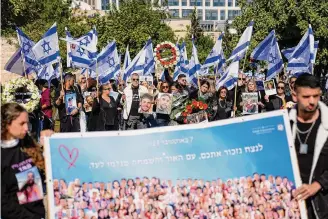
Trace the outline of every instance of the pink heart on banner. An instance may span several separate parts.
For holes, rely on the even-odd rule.
[[[79,150],[77,148],[73,148],[71,151],[64,145],[60,145],[58,149],[61,156],[65,161],[69,164],[68,169],[73,166],[75,167],[75,165],[74,165],[77,159],[79,154]],[[74,153],[75,152],[77,153]],[[76,156],[73,156],[74,155]]]

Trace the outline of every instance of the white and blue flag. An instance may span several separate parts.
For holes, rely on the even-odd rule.
[[[4,68],[5,70],[19,75],[24,76],[23,64],[21,56],[21,50],[20,48],[16,50],[16,51],[8,61],[5,65]]]
[[[202,64],[202,68],[209,68],[209,67],[217,65],[222,59],[223,50],[222,46],[222,42],[224,34],[225,33],[221,33],[216,42],[210,53],[207,57],[203,65]]]
[[[309,27],[307,31],[304,35],[299,43],[295,48],[288,61],[287,69],[288,73],[290,70],[292,74],[294,74],[298,72],[307,72],[311,73],[312,65],[314,64],[315,60],[314,37],[311,25],[309,25]]]
[[[239,61],[235,61],[230,64],[226,70],[226,71],[222,77],[218,80],[217,79],[216,85],[216,87],[217,91],[220,87],[224,86],[228,88],[228,90],[231,90],[235,85],[238,79],[239,67]]]
[[[188,76],[188,63],[186,47],[186,43],[184,42],[183,42],[180,47],[177,43],[177,47],[179,48],[180,53],[180,57],[178,58],[178,62],[175,68],[173,76],[173,81],[175,81],[177,80],[179,75],[182,74]]]
[[[123,80],[126,81],[130,77],[132,73],[137,73],[140,75],[142,75],[144,71],[145,59],[145,47],[143,47],[136,56],[131,62],[129,66],[124,70]]]
[[[281,52],[288,60],[292,57],[291,56],[293,53],[296,47],[297,46],[290,48],[288,48],[281,50]],[[314,61],[316,58],[316,54],[318,49],[319,43],[319,41],[314,41]]]
[[[189,83],[195,86],[196,87],[198,87],[198,78],[201,67],[201,66],[198,59],[198,54],[197,49],[194,44],[194,39],[192,42],[192,55],[189,64],[189,69],[188,74],[189,78]]]
[[[120,63],[117,50],[116,43],[114,40],[113,42],[111,42],[101,51],[97,57],[97,58],[90,67],[93,71],[98,71],[99,76],[99,80],[101,84],[107,83],[110,79],[115,78],[118,73],[119,75],[120,69]]]
[[[77,39],[74,39],[71,35],[69,31],[65,27],[66,31],[67,55],[67,67],[75,67],[88,68],[92,63],[94,58],[96,58],[97,54],[97,47],[96,47],[98,39],[97,34],[97,33],[94,28],[85,35]]]
[[[252,36],[254,21],[251,21],[248,26],[243,33],[237,45],[234,50],[233,50],[231,55],[227,61],[233,60],[234,61],[240,61],[245,55],[248,48],[250,44],[250,41]]]
[[[251,55],[251,58],[257,60],[267,61],[268,63],[268,69],[266,77],[268,80],[273,78],[279,73],[280,73],[283,68],[283,62],[282,58],[277,41],[274,30],[272,30],[269,34],[254,50]]]
[[[147,76],[151,76],[155,71],[155,62],[153,52],[153,46],[151,38],[150,40],[149,38],[145,46],[145,58],[144,75]]]
[[[56,22],[43,36],[41,40],[37,43],[36,43],[32,49],[33,53],[34,53],[35,57],[40,64],[44,66],[46,65],[50,65],[59,61],[60,57],[59,50],[59,46]]]
[[[129,52],[129,46],[127,46],[124,58],[123,68],[124,70],[128,68],[128,67],[131,62],[131,60]]]

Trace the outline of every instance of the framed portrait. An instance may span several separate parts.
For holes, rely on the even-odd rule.
[[[76,93],[70,93],[65,95],[65,103],[66,111],[67,115],[71,115],[72,111],[77,108],[77,106]]]
[[[276,89],[275,83],[273,79],[265,81],[264,82],[264,89],[267,96],[268,94],[268,96],[277,94]]]
[[[141,93],[140,96],[139,107],[138,112],[140,113],[144,113],[149,114],[153,112],[153,103],[154,99],[152,95],[148,93]]]
[[[163,114],[168,114],[168,116],[171,112],[172,107],[172,103],[173,95],[168,93],[159,93],[158,96],[156,109],[156,113]]]

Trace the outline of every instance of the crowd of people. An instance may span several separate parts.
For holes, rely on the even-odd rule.
[[[164,180],[154,177],[150,178],[146,177],[141,178],[116,180],[112,182],[82,182],[78,179],[72,182],[66,182],[62,179],[54,179],[54,186],[56,213],[57,218],[75,218],[88,219],[97,218],[101,219],[114,218],[120,218],[135,219],[139,218],[152,219],[177,219],[181,218],[185,219],[189,218],[214,219],[233,218],[237,219],[292,218],[300,218],[300,211],[298,203],[294,197],[295,193],[295,185],[285,177],[260,174],[254,173],[253,176],[243,177],[228,180],[224,181],[219,178],[211,181],[206,181],[199,179],[186,179],[173,181],[169,180]]]
[[[132,74],[127,82],[120,80],[112,80],[97,87],[97,82],[93,79],[81,74],[76,84],[74,75],[69,73],[64,76],[63,89],[58,81],[50,84],[46,81],[41,80],[37,82],[42,93],[41,106],[42,129],[53,128],[55,119],[60,120],[60,132],[73,132],[123,130],[139,129],[192,123],[186,121],[189,117],[184,116],[185,105],[192,100],[198,100],[208,105],[206,112],[208,121],[215,121],[232,117],[264,112],[281,109],[292,108],[295,103],[292,97],[292,92],[296,78],[292,76],[286,81],[276,79],[271,81],[264,86],[262,81],[257,80],[239,72],[237,86],[229,91],[227,87],[221,86],[216,90],[215,80],[203,78],[199,81],[199,89],[188,84],[188,78],[182,73],[174,82],[168,73],[164,81],[158,81],[154,79],[153,83],[141,83],[139,74]],[[65,99],[68,95],[75,95],[75,103],[73,109],[67,106]],[[274,95],[268,95],[263,87],[267,86],[271,85],[270,90],[274,89]],[[262,82],[262,88],[258,86],[258,82]],[[244,97],[254,97],[248,100]]]

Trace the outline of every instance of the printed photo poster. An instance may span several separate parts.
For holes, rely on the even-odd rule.
[[[72,111],[77,108],[76,93],[67,93],[69,94],[65,94],[65,104],[67,115],[71,115]]]
[[[302,185],[287,111],[281,110],[267,113],[208,123],[128,131],[114,132],[66,133],[56,134],[46,140],[45,153],[47,180],[49,218],[59,219],[64,215],[68,218],[81,218],[85,216],[123,218],[131,215],[135,218],[149,218],[154,212],[154,208],[165,219],[177,214],[177,218],[185,218],[185,213],[190,218],[227,218],[228,214],[233,219],[236,214],[241,218],[269,218],[307,218],[304,202],[298,203],[293,196],[295,189]]]
[[[208,117],[206,111],[199,111],[201,112],[194,113],[187,116],[187,124],[191,124],[206,123],[208,122]]]
[[[149,114],[153,112],[153,104],[154,98],[151,94],[147,93],[141,93],[140,95],[140,99],[139,103],[140,105],[138,111],[140,113],[144,113]]]
[[[159,93],[158,95],[156,109],[156,113],[163,114],[167,114],[168,116],[171,112],[172,107],[172,103],[173,95],[168,93]]]
[[[92,100],[93,102],[93,97],[91,92],[84,92],[83,94],[84,102],[84,106],[85,112],[91,112],[92,110],[92,105],[87,104],[90,103]]]
[[[273,79],[265,81],[264,82],[264,87],[266,95],[268,95],[268,96],[277,94],[276,89],[275,83]]]
[[[249,114],[254,114],[258,113],[258,94],[257,92],[254,92],[250,93],[242,93],[243,109],[243,113],[244,115]]]
[[[37,167],[32,167],[32,168],[16,174],[16,180],[17,178],[19,192],[17,194],[19,204],[23,204],[30,203],[36,201],[42,200],[43,198],[43,193],[42,180],[38,170]]]
[[[153,76],[145,76],[145,80],[148,84],[148,86],[152,86],[153,84]]]

